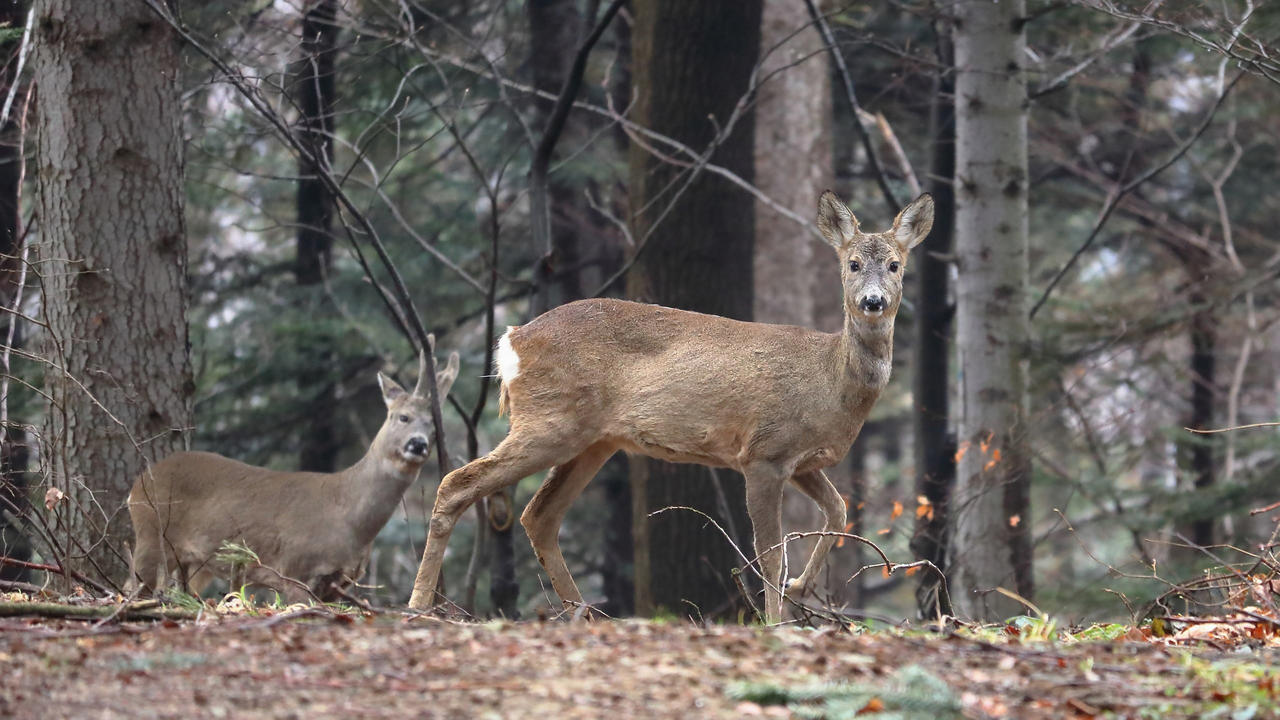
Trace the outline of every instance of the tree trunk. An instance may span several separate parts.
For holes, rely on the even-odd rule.
[[[670,166],[638,145],[631,146],[631,221],[635,238],[649,238],[628,279],[628,293],[636,299],[741,319],[751,318],[754,226],[750,197],[724,179],[703,174],[694,181],[655,228],[673,197],[667,185],[674,180],[680,188],[686,169]],[[761,13],[760,0],[721,0],[692,3],[682,0],[636,0],[633,30],[633,76],[638,95],[634,116],[639,123],[701,150],[725,125],[746,88],[758,53]],[[730,572],[740,561],[721,535],[696,513],[673,509],[650,519],[649,513],[671,506],[689,506],[707,513],[732,534],[749,555],[751,546],[741,478],[727,471],[712,472],[705,467],[638,460],[632,463],[635,512],[637,612],[652,613],[659,610],[704,617],[719,613],[736,603],[736,591]],[[712,160],[751,180],[753,121],[748,112],[712,156]]]
[[[957,345],[964,374],[958,423],[958,477],[951,509],[954,525],[948,559],[952,594],[957,614],[990,621],[1023,611],[1023,606],[993,591],[1002,586],[1029,597],[1031,590],[1027,495],[1030,461],[1027,445],[1025,349],[1028,336],[1027,302],[1028,274],[1027,235],[1027,96],[1022,66],[1025,44],[1022,25],[1024,2],[1013,0],[999,3],[969,3],[956,6],[955,47],[956,85],[956,193],[955,238],[959,272],[957,291]]]
[[[322,317],[331,314],[324,285],[332,263],[332,221],[334,204],[321,178],[332,166],[335,94],[336,0],[312,0],[302,19],[301,58],[295,65],[295,97],[299,112],[297,133],[302,145],[309,149],[318,162],[314,164],[305,159],[300,160],[296,200],[297,222],[295,273],[303,316]],[[337,470],[338,441],[336,427],[336,389],[332,369],[334,365],[333,337],[322,331],[306,333],[300,351],[301,357],[310,359],[310,363],[298,370],[297,381],[299,394],[309,409],[300,431],[299,468],[304,471],[333,472]]]
[[[943,257],[952,254],[955,205],[953,180],[955,175],[955,89],[951,69],[953,58],[949,29],[937,29],[939,62],[942,66],[935,74],[931,118],[932,158],[929,190],[935,202],[934,225],[915,266],[916,310],[914,317],[914,360],[912,366],[914,413],[914,462],[916,469],[915,493],[929,502],[925,513],[918,514],[911,546],[914,557],[929,560],[945,572],[947,512],[949,499],[955,480],[955,441],[949,432],[951,336],[953,309],[949,295],[951,267]],[[922,571],[916,595],[920,617],[935,617],[938,613],[951,614],[951,607],[945,594],[941,594],[938,575]]]
[[[150,461],[184,447],[191,422],[192,384],[185,319],[187,258],[183,214],[183,157],[177,43],[172,31],[142,3],[130,1],[43,0],[36,5],[34,74],[40,88],[38,189],[43,249],[41,272],[48,332],[46,387],[52,403],[46,426],[47,458],[53,481],[72,501],[62,508],[63,543],[72,566],[116,583],[125,579],[131,530],[124,502],[133,481]]]
[[[20,117],[23,109],[19,90],[8,120],[0,130],[0,303],[6,308],[13,308],[21,270],[21,220],[20,205],[22,166]],[[32,552],[31,538],[9,523],[8,517],[23,517],[30,511],[28,467],[29,456],[26,433],[10,418],[10,425],[3,430],[4,441],[0,446],[0,554],[19,560],[29,560]],[[21,82],[15,73],[21,41],[16,38],[0,46],[0,51],[6,59],[3,76],[0,80],[0,97],[7,97],[14,83]],[[20,28],[25,24],[26,1],[6,0],[0,3],[0,23],[11,28]],[[20,326],[11,328],[10,324],[19,322],[15,315],[6,313],[0,320],[0,344],[12,337],[14,347],[21,344]],[[16,566],[0,566],[0,579],[19,580],[26,578],[26,571]],[[11,396],[0,399],[4,403],[11,403]]]
[[[620,452],[609,460],[599,474],[596,482],[602,486],[608,514],[602,569],[602,588],[605,597],[601,610],[613,617],[634,615],[636,608],[635,544],[633,540],[633,501],[630,477],[630,458]],[[631,100],[631,29],[629,23],[615,20],[611,27],[616,47],[617,65],[614,69],[614,85],[609,90],[616,108],[627,107]],[[597,244],[596,255],[600,262],[597,272],[601,279],[590,286],[597,287],[603,278],[612,276],[625,259],[624,242]],[[612,194],[616,208],[616,216],[625,216],[628,189],[621,183],[617,183]],[[612,138],[619,151],[625,151],[630,141],[620,124],[615,124]],[[582,273],[590,280],[591,273]]]
[[[1190,321],[1189,338],[1190,407],[1185,427],[1205,429],[1214,427],[1216,329],[1218,320],[1201,292],[1195,291],[1190,294],[1189,301],[1194,313]],[[1191,436],[1185,440],[1184,462],[1197,493],[1206,492],[1214,484],[1213,436]],[[1206,512],[1192,522],[1190,539],[1198,545],[1207,547],[1215,543],[1215,513]],[[1198,281],[1208,260],[1201,253],[1194,253],[1194,259],[1186,262],[1188,274]],[[1193,551],[1185,553],[1197,561],[1203,557],[1200,553]],[[1203,507],[1208,497],[1204,500],[1196,505]]]
[[[779,204],[808,220],[814,216],[817,197],[833,183],[834,170],[831,143],[832,102],[829,61],[818,31],[814,28],[804,0],[774,0],[763,5],[760,52],[772,52],[761,60],[761,74],[780,73],[760,87],[755,108],[755,145],[756,187]],[[754,319],[761,322],[788,324],[812,328],[816,326],[815,302],[818,296],[834,296],[830,289],[838,286],[838,262],[835,254],[794,222],[762,202],[755,203]],[[799,492],[787,492],[784,497],[783,520],[786,529],[811,530],[822,527],[823,518],[815,503]],[[802,567],[815,539],[788,544],[790,567]],[[844,591],[843,581],[822,590],[825,594]],[[815,278],[815,272],[824,272],[820,277],[831,281],[827,284]]]

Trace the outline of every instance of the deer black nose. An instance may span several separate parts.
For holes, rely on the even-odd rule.
[[[879,295],[871,295],[863,298],[861,302],[861,309],[865,312],[882,312],[885,308],[886,302],[884,297]]]
[[[428,447],[428,443],[424,438],[415,436],[409,439],[405,446],[405,450],[411,454],[420,455],[426,454]]]

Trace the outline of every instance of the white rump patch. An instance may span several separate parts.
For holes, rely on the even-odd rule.
[[[498,342],[495,363],[498,375],[502,383],[509,383],[516,378],[519,373],[520,358],[512,346],[509,337],[512,328],[509,327],[506,333],[502,335]]]

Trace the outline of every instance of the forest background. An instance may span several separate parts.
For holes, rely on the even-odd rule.
[[[446,457],[453,467],[492,448],[504,435],[489,371],[495,335],[565,301],[606,294],[754,320],[839,329],[838,265],[811,228],[819,192],[834,187],[867,229],[884,229],[907,200],[929,190],[939,205],[933,234],[913,257],[897,331],[893,379],[847,459],[829,473],[850,504],[850,531],[874,540],[894,562],[931,561],[951,582],[926,569],[885,574],[861,542],[840,543],[819,598],[826,607],[891,619],[949,611],[996,619],[1023,609],[997,586],[1078,621],[1134,615],[1203,568],[1248,560],[1275,543],[1275,513],[1251,512],[1279,499],[1275,426],[1206,435],[1187,431],[1275,422],[1280,391],[1277,206],[1265,193],[1276,173],[1276,11],[1240,3],[821,3],[807,2],[328,0],[178,3],[142,0],[109,5],[121,31],[94,38],[46,4],[3,3],[7,54],[0,209],[4,262],[3,555],[72,568],[106,588],[122,585],[130,539],[122,496],[145,463],[186,445],[277,468],[335,470],[361,456],[382,413],[375,370],[411,379],[425,330],[464,367],[443,415]],[[741,616],[746,603],[729,570],[742,562],[721,531],[681,505],[705,511],[740,549],[751,547],[735,474],[617,457],[570,510],[560,542],[588,600],[611,615]],[[488,504],[484,522],[460,525],[445,566],[451,598],[470,613],[529,617],[556,606],[537,563],[512,522],[538,485],[536,476]],[[376,544],[364,593],[384,605],[407,599],[438,474],[428,467]],[[155,145],[179,162],[159,170],[107,150],[97,127],[155,121]],[[88,259],[112,256],[155,282],[112,289]],[[69,93],[87,74],[58,75],[58,53],[77,53],[106,83]],[[786,502],[787,530],[818,529],[817,511],[797,495]],[[129,112],[115,119],[92,100],[105,87],[130,95]],[[60,184],[66,157],[82,158],[95,185]],[[130,206],[147,222],[116,224]],[[996,23],[998,40],[984,41],[981,22]],[[154,238],[141,253],[124,237]]]

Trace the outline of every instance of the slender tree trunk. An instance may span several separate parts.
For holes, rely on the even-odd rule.
[[[68,557],[73,566],[117,583],[125,579],[131,530],[124,504],[130,486],[148,462],[184,447],[191,422],[192,384],[185,319],[187,254],[183,214],[183,157],[177,43],[171,29],[139,1],[42,0],[36,4],[34,74],[39,87],[38,203],[43,245],[41,270],[48,334],[46,386],[52,406],[47,416],[45,444],[53,484],[70,498],[60,511]]]
[[[0,303],[6,308],[13,308],[21,270],[21,218],[20,205],[22,168],[20,115],[23,111],[20,88],[8,120],[0,130]],[[19,560],[29,560],[32,552],[31,539],[9,523],[8,517],[23,517],[30,510],[28,469],[29,455],[26,433],[10,418],[10,425],[4,429],[4,441],[0,448],[0,554]],[[5,57],[4,76],[0,80],[0,98],[6,97],[20,78],[16,77],[20,39],[15,38],[0,47],[0,54]],[[21,28],[25,22],[27,2],[15,0],[5,0],[0,3],[0,23],[11,28]],[[10,324],[19,322],[15,316],[7,313],[0,321],[0,344],[12,336],[14,347],[21,344],[20,325],[11,329]],[[15,566],[1,566],[0,579],[22,580],[27,572]],[[11,396],[0,399],[4,403],[11,403]]]
[[[636,607],[635,545],[633,539],[633,501],[629,467],[630,459],[622,452],[609,459],[596,481],[603,489],[608,514],[603,561],[601,571],[605,599],[601,609],[612,617],[634,615]],[[612,26],[618,60],[614,69],[615,84],[609,90],[613,97],[615,107],[627,107],[631,100],[631,31],[629,22],[615,21]],[[595,252],[600,264],[598,271],[601,279],[612,275],[625,259],[622,243],[598,243]],[[620,208],[616,215],[624,217],[628,191],[622,183],[616,183],[615,204]],[[629,139],[619,124],[615,126],[613,138],[618,150],[627,151]]]
[[[1189,329],[1190,350],[1188,367],[1190,375],[1190,408],[1185,427],[1202,429],[1214,427],[1216,329],[1218,322],[1212,309],[1206,306],[1206,298],[1197,291],[1190,294],[1189,301],[1194,310]],[[1186,440],[1185,465],[1197,492],[1207,491],[1214,483],[1213,437],[1192,436]],[[1215,520],[1211,512],[1191,522],[1191,539],[1196,545],[1209,546],[1215,542]],[[1189,273],[1198,276],[1206,260],[1201,254],[1195,253],[1197,259],[1186,263]],[[1190,553],[1195,559],[1199,559],[1199,553]]]
[[[949,297],[951,268],[944,256],[952,254],[955,202],[953,181],[955,174],[955,111],[950,28],[937,29],[940,68],[934,75],[934,97],[931,110],[932,157],[929,190],[935,202],[934,225],[915,268],[916,292],[914,359],[912,367],[914,411],[914,462],[916,469],[915,494],[927,500],[927,507],[917,518],[911,546],[914,557],[929,560],[945,572],[947,514],[950,495],[955,481],[955,441],[948,428],[950,409],[950,367],[953,308]],[[936,573],[920,573],[916,604],[922,617],[934,617],[938,613],[951,614],[951,607],[945,594],[939,594],[940,580]]]
[[[725,125],[746,89],[759,44],[761,12],[760,0],[720,0],[691,3],[684,0],[636,0],[633,33],[633,78],[639,94],[634,117],[643,125],[698,148],[705,147]],[[736,536],[745,551],[751,543],[741,478],[727,471],[711,472],[705,467],[638,460],[632,463],[635,513],[637,611],[645,614],[661,609],[683,615],[711,616],[734,604],[736,593],[730,570],[739,564],[736,554],[703,517],[688,511],[672,510],[650,519],[649,513],[671,506],[690,506],[707,513]],[[721,178],[703,174],[687,189],[653,233],[628,279],[628,293],[636,299],[742,319],[751,318],[754,222],[750,197]],[[685,174],[633,144],[631,151],[631,221],[635,238],[646,238],[673,197],[667,185]],[[753,177],[752,149],[753,121],[748,113],[714,154],[712,160],[749,179]]]
[[[320,176],[329,171],[332,163],[335,95],[336,18],[337,0],[312,0],[306,5],[302,23],[301,57],[295,66],[295,95],[299,113],[297,133],[301,141],[319,161],[319,167],[304,159],[300,161],[296,200],[297,222],[295,273],[303,313],[315,317],[331,315],[324,284],[332,263],[332,219],[334,205]],[[300,431],[300,470],[333,473],[337,468],[338,449],[333,340],[329,334],[320,330],[307,334],[300,352],[310,363],[299,370],[297,378],[299,393],[310,409]]]
[[[955,237],[959,274],[957,290],[957,344],[964,373],[959,416],[957,485],[950,509],[954,523],[948,559],[953,603],[959,614],[980,619],[995,619],[1022,611],[1022,606],[993,591],[1002,586],[1027,596],[1031,593],[1027,495],[1030,462],[1027,446],[1025,348],[1028,337],[1027,303],[1028,271],[1027,240],[1027,97],[1022,65],[1025,49],[1022,21],[1026,7],[1018,0],[995,3],[963,3],[955,6],[956,124],[956,192]]]
[[[764,4],[761,32],[762,74],[781,73],[759,88],[755,110],[755,146],[756,186],[774,201],[804,218],[813,218],[817,197],[833,183],[834,168],[831,141],[832,101],[829,60],[818,31],[814,28],[804,0],[772,0]],[[794,222],[762,202],[755,203],[754,320],[815,328],[817,294],[832,295],[828,289],[837,286],[838,264],[835,254]],[[784,497],[783,516],[786,529],[811,530],[822,526],[823,518],[815,503],[799,492],[787,492]],[[814,541],[792,542],[788,547],[792,567],[802,566]],[[831,282],[825,284],[815,279],[815,270],[830,273]],[[842,592],[845,586],[842,579],[823,593]]]

